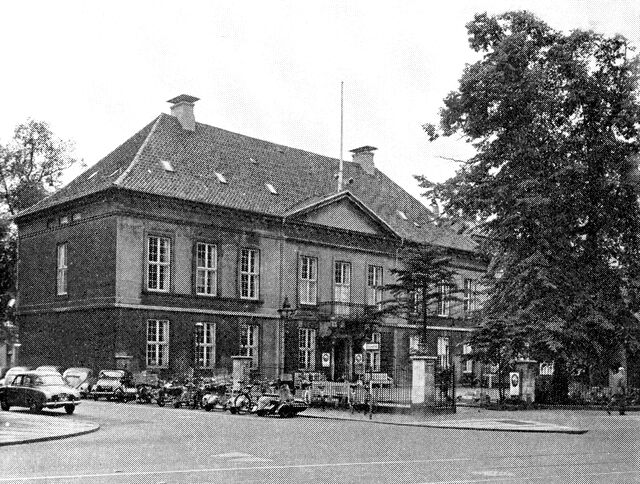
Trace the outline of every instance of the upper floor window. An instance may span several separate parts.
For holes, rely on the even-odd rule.
[[[464,279],[463,311],[467,312],[475,310],[475,290],[474,284],[475,286],[474,280],[470,279]]]
[[[449,337],[438,337],[437,344],[437,355],[438,361],[441,367],[445,368],[449,367]]]
[[[240,354],[243,356],[248,356],[252,358],[251,367],[258,367],[259,345],[258,347],[259,335],[259,326],[255,325],[242,325],[240,333]]]
[[[240,292],[241,298],[248,299],[258,299],[259,291],[259,253],[257,249],[241,249],[241,259],[240,278],[241,288]]]
[[[316,333],[315,329],[299,328],[299,362],[298,366],[300,370],[315,371],[315,346]]]
[[[351,264],[347,262],[336,261],[334,269],[334,294],[335,310],[336,314],[349,314],[349,306],[351,294]]]
[[[444,282],[439,284],[439,295],[437,309],[437,316],[449,316],[449,286]]]
[[[196,323],[196,334],[197,356],[197,365],[201,368],[213,368],[215,364],[215,323],[205,322],[200,323]]]
[[[57,246],[57,295],[67,295],[67,272],[68,268],[67,265],[68,243],[62,243]]]
[[[148,241],[147,250],[148,254],[147,265],[147,289],[155,291],[161,291],[166,292],[169,290],[170,268],[170,239],[165,237],[149,236],[147,240]]]
[[[217,248],[215,244],[201,243],[197,243],[196,252],[196,293],[199,295],[216,295],[217,291]]]
[[[152,367],[164,367],[168,366],[169,356],[169,320],[147,320],[147,366]]]
[[[383,296],[383,270],[381,266],[369,265],[367,273],[367,304],[371,306],[376,306],[380,308]]]
[[[317,301],[317,259],[312,257],[301,256],[300,260],[299,291],[299,303],[304,304],[315,305]]]

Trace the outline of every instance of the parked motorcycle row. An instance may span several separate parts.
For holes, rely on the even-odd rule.
[[[259,416],[276,416],[286,418],[292,417],[309,407],[304,401],[294,398],[286,384],[277,386],[275,382],[263,382],[258,386],[250,384],[234,386],[230,379],[210,379],[196,378],[182,381],[167,382],[156,386],[144,383],[135,385],[131,382],[120,381],[120,386],[113,389],[110,395],[105,394],[99,380],[89,396],[97,400],[102,396],[119,402],[135,401],[140,404],[156,404],[161,407],[170,406],[177,408],[203,409],[207,411],[228,411],[233,414],[255,414]]]

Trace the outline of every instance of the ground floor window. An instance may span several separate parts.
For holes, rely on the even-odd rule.
[[[381,337],[381,333],[379,332],[372,333],[371,343],[377,344],[377,349],[367,351],[367,366],[370,371],[380,371],[380,359]]]
[[[316,333],[315,329],[301,328],[299,330],[299,361],[298,366],[300,370],[315,371],[315,347]]]
[[[464,365],[463,369],[463,373],[465,373],[469,374],[473,372],[473,361],[469,358],[465,358],[463,363]],[[472,350],[471,345],[467,344],[463,344],[463,355],[467,355],[471,354]]]
[[[169,358],[169,320],[147,320],[147,367],[167,367]]]
[[[213,368],[215,364],[215,323],[205,322],[200,323],[196,323],[196,334],[197,356],[197,366],[201,368]]]
[[[449,337],[438,337],[437,344],[437,357],[439,363],[442,368],[449,368]]]
[[[243,356],[248,356],[252,358],[252,366],[257,367],[259,362],[258,358],[259,354],[259,326],[255,325],[242,325],[240,333],[240,354]]]

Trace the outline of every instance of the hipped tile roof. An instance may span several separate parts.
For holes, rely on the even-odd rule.
[[[116,186],[129,190],[282,217],[335,193],[337,186],[335,177],[340,166],[337,159],[249,137],[197,122],[195,132],[183,129],[175,117],[165,114],[161,115],[100,161],[57,192],[19,214],[18,218]],[[399,237],[418,242],[425,242],[460,250],[475,251],[476,243],[468,237],[434,224],[432,214],[426,207],[378,170],[369,176],[357,163],[344,162],[344,180],[354,179],[345,188],[389,226]],[[168,160],[175,171],[166,171],[159,160]],[[277,189],[277,195],[272,194],[266,187],[267,182]],[[228,183],[220,182],[215,172],[223,174]],[[399,211],[407,215],[408,221],[401,218]]]

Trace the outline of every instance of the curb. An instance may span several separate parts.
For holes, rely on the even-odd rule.
[[[349,421],[365,423],[372,423],[380,425],[389,425],[411,427],[434,428],[460,430],[489,431],[500,432],[535,433],[548,433],[571,434],[578,435],[588,433],[587,429],[568,428],[564,427],[550,428],[512,428],[482,427],[466,425],[442,424],[434,422],[397,422],[369,420],[337,417],[299,414],[300,417],[341,421]]]
[[[0,441],[0,447],[14,445],[18,445],[30,443],[42,442],[58,440],[87,434],[92,433],[97,431],[102,427],[98,424],[95,424],[95,426],[91,428],[76,431],[69,433],[47,436],[28,438],[24,438],[16,440],[4,441]]]

